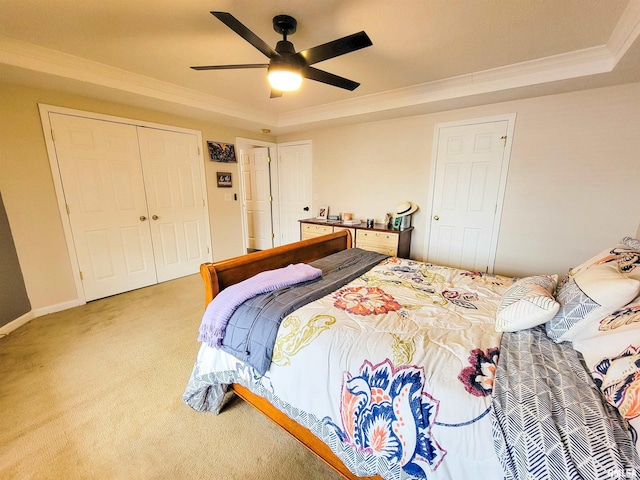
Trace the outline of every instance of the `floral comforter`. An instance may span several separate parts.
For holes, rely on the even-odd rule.
[[[502,294],[512,282],[510,278],[471,272],[404,259],[389,258],[340,289],[294,312],[284,319],[278,332],[271,367],[264,376],[225,352],[202,345],[183,398],[193,409],[219,412],[228,383],[240,383],[263,397],[313,432],[332,448],[350,470],[359,476],[380,475],[387,479],[440,479],[463,478],[503,479],[504,475],[492,444],[491,396],[501,337],[494,329],[495,313]]]

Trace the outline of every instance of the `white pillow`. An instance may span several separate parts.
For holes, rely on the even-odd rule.
[[[576,267],[572,268],[570,272],[573,276],[586,269],[590,269],[604,264],[615,265],[619,271],[632,278],[640,280],[640,241],[630,237],[624,237],[619,244],[614,245],[600,252],[582,263]]]
[[[556,298],[560,305],[559,311],[546,325],[546,331],[548,336],[557,342],[572,340],[578,335],[581,330],[586,328],[625,305],[635,298],[640,291],[640,281],[629,277],[618,269],[617,262],[593,265],[563,279],[556,292]]]
[[[627,419],[637,432],[640,432],[640,296],[632,302],[596,323],[599,327],[591,329],[589,335],[579,335],[573,342],[573,347],[582,354],[584,361],[596,384],[602,391],[605,399],[617,408],[623,418]],[[636,448],[640,447],[640,440],[636,440]]]
[[[553,295],[558,279],[558,275],[542,275],[523,278],[515,282],[504,294],[498,307],[495,326],[497,332],[512,332],[529,328],[545,323],[555,316],[560,307]]]
[[[622,273],[616,265],[608,264],[603,264],[596,267],[579,272],[575,276],[575,280],[579,287],[593,299],[601,305],[608,307],[618,308],[627,304],[637,296],[640,285],[640,281],[629,277]]]
[[[629,236],[625,236],[621,241],[621,243],[635,250],[640,251],[640,240]]]
[[[640,422],[640,342],[638,342],[640,335],[640,329],[633,332],[625,332],[626,339],[615,354],[601,355],[595,358],[592,354],[603,346],[597,347],[592,346],[584,357],[589,359],[587,364],[594,381],[602,393],[605,400],[617,409],[622,417],[628,421],[637,429]],[[635,342],[632,334],[629,338],[629,333],[635,333]],[[636,449],[639,445],[637,439]],[[582,344],[581,348],[586,348]]]

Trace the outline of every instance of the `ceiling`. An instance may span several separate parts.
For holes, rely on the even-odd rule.
[[[258,131],[267,129],[276,134],[326,126],[411,115],[500,101],[640,81],[640,0],[332,0],[187,0],[111,0],[103,2],[68,0],[1,0],[0,5],[0,81],[60,89],[112,101],[172,112]],[[288,38],[299,51],[363,30],[373,41],[372,46],[313,66],[362,83],[352,92],[305,79],[301,90],[270,100],[265,69],[194,71],[188,67],[198,65],[268,62],[261,53],[210,14],[210,10],[227,11],[272,47],[281,37],[272,28],[272,17],[285,13],[298,19],[298,31]]]

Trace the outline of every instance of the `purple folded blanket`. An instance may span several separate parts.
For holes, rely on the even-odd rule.
[[[295,284],[315,279],[322,275],[322,270],[303,263],[289,265],[283,268],[262,272],[246,280],[228,287],[223,290],[208,304],[199,329],[198,341],[205,342],[212,347],[220,348],[223,339],[228,321],[236,308],[246,300],[257,295]]]

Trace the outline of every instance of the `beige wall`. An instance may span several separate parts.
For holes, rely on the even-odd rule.
[[[313,175],[314,205],[329,204],[332,212],[352,211],[359,217],[381,218],[401,201],[410,200],[422,207],[414,217],[413,258],[424,259],[427,228],[426,212],[430,201],[429,185],[434,127],[437,123],[512,113],[517,115],[495,271],[515,275],[548,272],[560,273],[627,234],[635,232],[640,220],[640,135],[640,83],[623,86],[551,96],[394,120],[306,132],[278,137],[278,142],[312,139],[314,167]],[[0,186],[31,304],[36,312],[74,300],[75,291],[37,106],[42,103],[198,130],[202,130],[204,140],[235,142],[236,136],[268,141],[272,138],[233,128],[52,91],[0,84]],[[212,233],[214,260],[241,254],[240,202],[224,202],[224,193],[240,193],[236,182],[232,191],[215,188],[215,172],[221,164],[205,161]]]
[[[640,217],[640,83],[524,100],[374,123],[346,126],[278,137],[278,142],[312,139],[314,167],[313,174],[314,206],[328,204],[331,212],[351,211],[361,218],[373,217],[381,219],[401,201],[410,200],[422,207],[413,218],[412,258],[425,259],[425,239],[428,234],[426,212],[430,203],[429,180],[435,124],[512,113],[517,115],[496,260],[496,272],[514,275],[534,273],[561,273],[626,235],[634,235]]]
[[[50,311],[75,301],[76,292],[59,212],[37,104],[42,103],[161,124],[202,131],[204,142],[210,140],[234,143],[237,136],[267,141],[274,139],[261,134],[148,110],[95,100],[61,92],[30,88],[0,83],[0,187],[28,293],[34,312]],[[237,165],[221,164],[208,161],[204,156],[214,260],[219,260],[242,254],[242,238],[240,202],[224,202],[224,193],[239,193]],[[217,189],[215,173],[221,167],[234,173],[234,185],[232,189]]]

